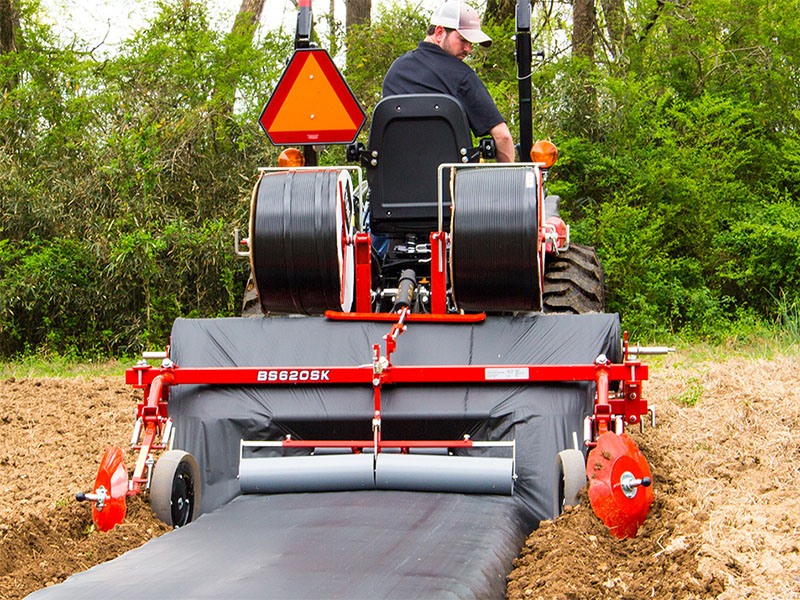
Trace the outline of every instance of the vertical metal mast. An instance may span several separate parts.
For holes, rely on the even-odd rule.
[[[532,88],[531,83],[532,61],[531,36],[531,0],[518,0],[516,8],[516,55],[519,98],[519,159],[523,162],[530,160],[530,151],[533,145],[532,134]]]

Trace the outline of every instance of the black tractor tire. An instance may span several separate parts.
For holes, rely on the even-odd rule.
[[[262,316],[262,312],[257,287],[256,289],[255,280],[252,271],[251,271],[248,279],[243,297],[241,317],[257,317]]]
[[[593,313],[601,313],[605,311],[604,273],[593,247],[575,244],[570,244],[569,249],[557,255],[546,256],[543,295],[544,313],[570,313],[574,314]]]

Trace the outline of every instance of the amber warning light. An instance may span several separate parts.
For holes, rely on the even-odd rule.
[[[538,140],[533,146],[530,153],[533,162],[542,164],[544,168],[549,169],[556,161],[558,157],[558,151],[556,146],[552,142],[543,140]]]
[[[295,52],[261,115],[259,121],[273,145],[343,144],[353,143],[366,119],[366,115],[326,50],[322,49],[300,49]]]

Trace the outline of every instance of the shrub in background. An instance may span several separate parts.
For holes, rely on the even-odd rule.
[[[291,54],[291,37],[272,31],[252,42],[246,37],[210,31],[202,2],[159,2],[160,13],[113,57],[98,61],[72,47],[60,48],[49,31],[26,12],[25,42],[20,51],[0,56],[0,78],[18,83],[0,98],[0,352],[5,357],[46,347],[61,352],[115,355],[165,343],[174,317],[236,315],[248,266],[232,254],[231,230],[245,224],[257,166],[274,163],[277,153],[257,126],[257,118]],[[550,190],[563,196],[562,208],[577,242],[595,245],[606,269],[609,309],[621,312],[625,328],[644,341],[666,334],[706,337],[766,324],[790,329],[797,322],[800,214],[800,117],[795,100],[800,96],[800,31],[781,6],[753,0],[748,11],[714,0],[665,5],[651,29],[643,30],[653,10],[641,2],[628,6],[635,34],[614,56],[599,55],[594,65],[555,54],[533,72],[534,136],[551,138],[560,149],[560,160],[550,174]],[[430,15],[413,4],[378,7],[370,26],[352,28],[347,37],[346,77],[369,115],[379,99],[382,77],[393,60],[421,40]],[[511,22],[486,25],[496,43],[470,57],[516,134],[517,95]],[[558,19],[541,24],[540,40],[557,44],[566,31]],[[343,151],[338,147],[322,155],[321,162],[343,162]]]

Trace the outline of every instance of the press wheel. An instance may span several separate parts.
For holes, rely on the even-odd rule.
[[[567,506],[577,506],[580,502],[580,493],[587,481],[585,463],[583,455],[578,449],[567,449],[558,453],[555,464],[553,499],[553,517],[560,515]]]
[[[166,524],[175,527],[181,527],[192,521],[200,514],[201,497],[201,485],[199,468],[193,456],[185,451],[172,450],[163,454],[156,463],[150,489],[150,502],[153,512]]]

